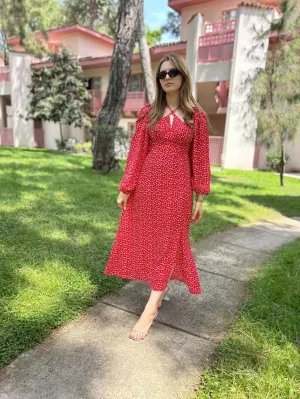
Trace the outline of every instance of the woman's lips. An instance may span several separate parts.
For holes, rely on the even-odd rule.
[[[174,83],[167,83],[166,86],[172,85]]]

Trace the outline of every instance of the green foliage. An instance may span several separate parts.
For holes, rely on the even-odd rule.
[[[169,33],[174,36],[180,37],[180,30],[181,22],[181,18],[180,14],[171,11],[169,12],[168,13],[167,20],[166,24],[162,26],[162,33]]]
[[[63,3],[65,18],[65,24],[82,24],[114,38],[116,38],[118,15],[118,10],[119,0],[64,0]]]
[[[92,153],[92,145],[91,141],[87,141],[89,142],[80,143],[76,143],[75,146],[75,152],[78,153],[87,153],[91,155]]]
[[[279,151],[269,151],[267,155],[266,162],[267,166],[269,166],[271,170],[275,171],[279,173],[281,169],[281,152]],[[286,154],[285,155],[285,163],[288,162],[288,161],[290,157]]]
[[[39,119],[56,123],[72,125],[76,127],[91,126],[90,111],[90,105],[91,96],[87,89],[87,84],[82,75],[82,69],[77,59],[72,56],[67,49],[61,47],[61,52],[57,54],[50,54],[50,60],[53,64],[51,68],[46,67],[41,69],[32,69],[32,82],[29,87],[30,93],[26,119]]]
[[[0,27],[0,50],[2,50],[6,59],[6,64],[8,61],[7,52],[8,50],[6,42],[8,37],[15,36],[19,36],[22,44],[26,50],[28,52],[38,57],[43,57],[43,44],[35,38],[34,33],[36,31],[40,31],[45,40],[47,37],[45,30],[63,24],[64,20],[61,3],[57,0],[47,0],[46,2],[43,0],[1,0]]]
[[[60,151],[64,151],[66,147],[66,144],[65,140],[57,139],[55,139],[57,147],[58,150]]]
[[[163,32],[163,28],[162,28],[155,30],[151,30],[149,26],[147,25],[145,25],[146,35],[147,44],[150,46],[155,45],[161,42],[161,40]]]

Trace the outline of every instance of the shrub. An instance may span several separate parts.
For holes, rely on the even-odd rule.
[[[76,143],[75,146],[75,152],[78,153],[85,153],[92,154],[92,145],[91,141],[87,141],[89,142],[80,143]]]
[[[269,151],[267,155],[266,163],[269,168],[270,166],[270,169],[279,173],[280,173],[281,151]],[[289,154],[285,154],[285,158],[286,162],[291,158],[287,155]]]
[[[66,142],[64,140],[56,139],[55,139],[57,147],[58,150],[60,151],[64,151],[66,146]]]

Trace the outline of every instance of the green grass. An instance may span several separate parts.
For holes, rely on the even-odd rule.
[[[214,364],[204,372],[198,394],[193,399],[300,399],[300,248],[300,239],[299,239],[284,246],[268,261],[259,270],[251,284],[249,295],[242,310],[226,338],[220,343]]]
[[[5,365],[23,351],[42,341],[50,330],[74,318],[88,306],[93,304],[98,297],[109,291],[116,290],[129,280],[104,275],[103,271],[106,265],[118,226],[121,211],[115,202],[118,194],[117,186],[122,176],[122,172],[114,172],[104,176],[91,169],[91,157],[57,153],[53,151],[10,148],[0,147],[0,185],[1,189],[0,218],[0,366]],[[278,175],[260,172],[220,171],[216,169],[213,174],[212,192],[204,203],[204,219],[196,225],[192,224],[190,236],[193,241],[217,231],[266,217],[275,217],[281,214],[289,216],[300,215],[299,203],[300,181],[286,178],[286,188],[280,188]],[[125,159],[120,163],[125,167]]]

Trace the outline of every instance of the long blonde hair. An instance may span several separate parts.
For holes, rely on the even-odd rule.
[[[154,101],[150,109],[149,127],[153,128],[155,125],[163,116],[164,111],[167,104],[166,99],[166,93],[163,89],[157,76],[157,74],[160,70],[161,64],[165,61],[173,61],[174,67],[180,71],[182,78],[182,84],[180,90],[180,105],[182,110],[184,114],[184,122],[190,126],[190,127],[194,127],[193,121],[194,111],[193,106],[205,112],[201,107],[194,97],[192,93],[191,83],[191,79],[190,75],[185,59],[179,55],[175,54],[170,54],[163,57],[160,61],[155,74],[156,88],[156,92]]]

